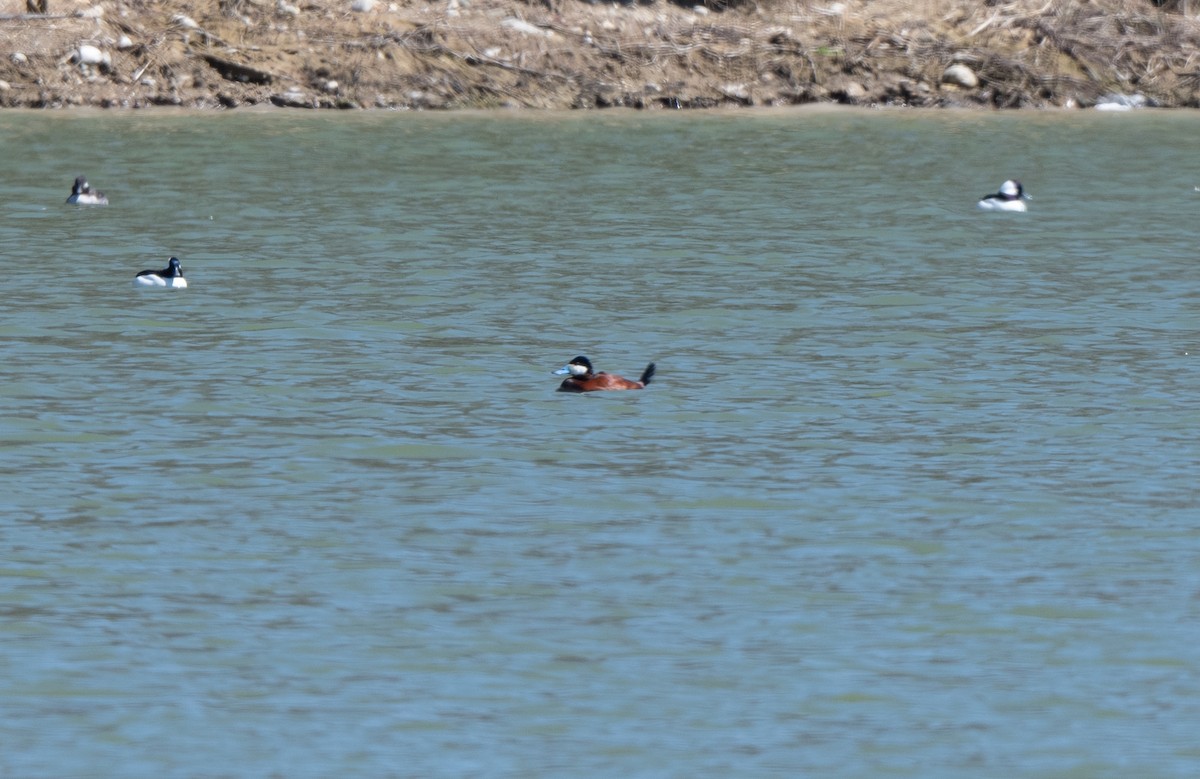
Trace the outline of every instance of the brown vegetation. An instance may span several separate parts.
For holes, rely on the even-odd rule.
[[[1051,0],[916,0],[707,0],[701,5],[654,0],[619,4],[558,0],[165,0],[50,0],[46,13],[29,13],[33,0],[0,0],[0,106],[227,107],[268,103],[297,107],[388,108],[532,107],[540,108],[749,106],[830,102],[926,106],[969,105],[1000,107],[1092,105],[1107,93],[1140,93],[1157,105],[1194,107],[1200,103],[1200,26],[1183,0]]]

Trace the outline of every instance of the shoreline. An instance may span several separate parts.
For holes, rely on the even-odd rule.
[[[144,0],[50,0],[49,14],[26,13],[26,5],[48,0],[0,0],[0,108],[137,110],[168,107],[201,110],[287,108],[351,110],[631,109],[650,110],[832,106],[963,109],[1200,108],[1200,73],[1191,62],[1200,45],[1200,20],[1147,0],[1067,0],[1056,5],[1024,0],[992,5],[943,0],[850,0],[832,3],[707,0],[708,5],[682,6],[662,0],[625,4],[594,4],[577,0],[439,0],[430,4],[405,0],[312,0],[301,7],[279,0],[186,0],[157,4]]]
[[[1076,107],[1048,107],[997,111],[966,106],[940,107],[921,107],[886,105],[851,105],[836,103],[816,103],[746,107],[726,105],[702,108],[678,109],[617,107],[591,111],[570,108],[523,109],[517,108],[458,108],[442,110],[417,109],[404,107],[370,108],[355,111],[293,108],[277,106],[268,102],[231,109],[180,105],[155,105],[126,109],[83,104],[48,108],[20,106],[0,109],[0,116],[28,116],[61,117],[66,120],[94,117],[173,117],[234,115],[276,117],[300,114],[314,116],[381,116],[397,114],[421,114],[428,117],[442,116],[449,120],[456,116],[508,118],[525,121],[543,118],[548,122],[588,114],[611,116],[665,116],[694,115],[739,117],[816,116],[837,114],[867,116],[972,116],[1005,115],[1067,120],[1084,116],[1101,117],[1111,113],[1136,116],[1200,115],[1195,107],[1151,107],[1127,111],[1113,112]]]

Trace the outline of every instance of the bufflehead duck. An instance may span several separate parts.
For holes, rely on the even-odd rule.
[[[1001,186],[998,192],[984,196],[977,204],[979,209],[989,211],[1025,212],[1027,210],[1025,202],[1030,197],[1025,194],[1021,183],[1016,180],[1006,180]]]
[[[184,288],[188,286],[180,265],[180,260],[176,257],[171,257],[167,268],[160,270],[145,270],[138,273],[133,282],[135,287],[164,287],[178,289]]]
[[[75,180],[71,195],[66,202],[68,204],[91,205],[108,205],[108,200],[103,193],[92,189],[87,181],[85,176],[78,176]]]
[[[555,375],[569,375],[567,379],[563,380],[557,391],[565,392],[583,392],[609,390],[621,390],[642,389],[649,384],[655,373],[655,363],[650,363],[642,373],[639,381],[632,381],[616,375],[603,372],[595,373],[589,359],[584,356],[577,356],[560,369],[554,372]]]

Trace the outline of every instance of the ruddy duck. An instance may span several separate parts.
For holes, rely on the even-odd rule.
[[[141,271],[136,275],[133,283],[135,287],[164,287],[178,289],[184,288],[188,286],[180,265],[180,260],[176,257],[171,257],[167,268],[158,271],[150,270]]]
[[[66,201],[67,204],[89,205],[108,205],[108,200],[103,193],[92,189],[87,181],[85,176],[78,176],[75,180],[72,190],[72,194]]]
[[[1025,212],[1027,210],[1025,202],[1030,197],[1025,194],[1021,183],[1016,180],[1006,180],[1001,186],[997,193],[986,195],[976,204],[980,210],[991,211]]]
[[[655,373],[655,363],[650,363],[642,373],[639,381],[632,381],[616,375],[603,372],[595,373],[589,359],[584,356],[577,356],[559,370],[555,371],[553,375],[566,375],[570,377],[563,380],[558,389],[563,392],[584,392],[610,390],[622,390],[643,389],[649,384]]]

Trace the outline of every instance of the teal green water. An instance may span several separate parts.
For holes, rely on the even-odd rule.
[[[17,777],[352,776],[492,777],[1195,777],[1200,770],[1200,504],[1197,498],[1200,115],[825,112],[684,114],[0,114],[0,365],[0,616],[0,775]],[[577,353],[628,377],[654,359],[660,374],[644,393],[556,394],[553,371]],[[979,214],[973,201],[1016,176],[1034,197],[1027,215]],[[180,292],[134,290],[130,279],[179,255],[191,286]],[[79,172],[112,199],[106,209],[62,205]]]

